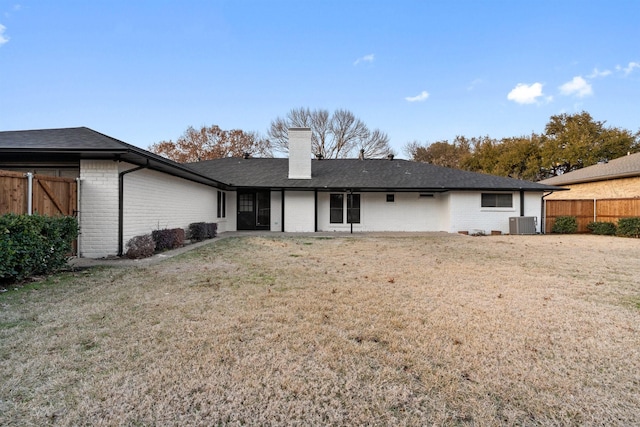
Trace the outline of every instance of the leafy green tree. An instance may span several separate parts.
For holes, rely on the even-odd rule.
[[[589,113],[584,111],[573,115],[563,114],[552,116],[545,128],[544,140],[541,152],[542,166],[542,175],[549,176],[555,176],[598,163],[599,161],[613,159],[638,150],[638,134],[634,135],[629,131],[617,128],[605,128],[605,122],[594,120]]]

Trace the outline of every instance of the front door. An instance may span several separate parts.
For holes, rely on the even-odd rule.
[[[237,230],[270,230],[270,191],[238,191],[237,224]]]

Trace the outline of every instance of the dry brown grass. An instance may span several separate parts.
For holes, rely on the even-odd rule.
[[[328,239],[277,236],[229,238],[160,264],[143,267],[95,269],[58,275],[34,287],[0,294],[0,424],[9,425],[349,425],[640,425],[640,240],[593,236],[511,236],[467,237],[450,235],[337,237]]]

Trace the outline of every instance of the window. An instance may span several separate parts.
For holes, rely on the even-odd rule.
[[[226,193],[221,191],[217,191],[217,218],[225,218],[226,216]]]
[[[509,193],[482,193],[481,198],[481,207],[485,208],[489,207],[508,208],[513,208],[513,195]]]
[[[360,223],[360,194],[347,194],[347,223]]]
[[[330,194],[330,223],[343,223],[343,206],[344,194]]]
[[[386,202],[390,203],[394,203],[395,199],[394,194],[386,194]]]
[[[252,194],[246,193],[244,194],[239,194],[238,197],[239,197],[238,202],[238,208],[239,212],[254,212],[254,206],[253,208],[254,200],[254,195]]]
[[[343,224],[345,219],[344,215],[345,207],[345,194],[330,194],[330,223],[335,224]],[[346,194],[346,223],[360,223],[360,194]]]

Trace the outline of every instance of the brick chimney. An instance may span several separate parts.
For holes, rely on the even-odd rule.
[[[288,131],[289,155],[289,170],[288,179],[311,179],[311,137],[312,133],[310,128],[289,128]]]

